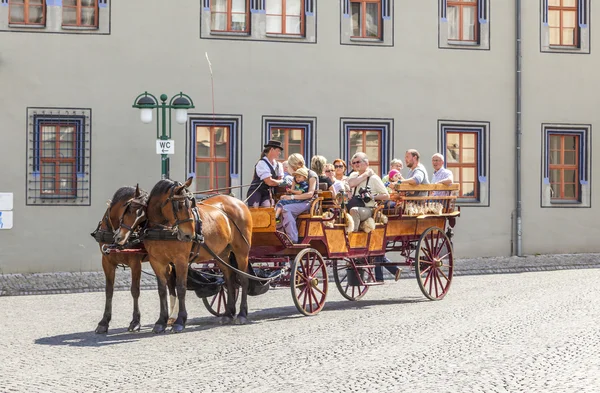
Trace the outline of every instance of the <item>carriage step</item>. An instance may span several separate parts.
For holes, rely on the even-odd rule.
[[[382,281],[376,281],[374,282],[364,283],[364,286],[375,286],[382,285],[385,283]]]
[[[356,268],[359,269],[365,269],[374,268],[377,266],[375,265],[356,265]],[[348,269],[352,269],[354,267],[350,266],[347,266]]]

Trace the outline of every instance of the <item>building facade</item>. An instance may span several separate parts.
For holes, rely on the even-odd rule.
[[[416,148],[431,173],[431,155],[440,151],[461,186],[461,213],[454,239],[456,257],[512,255],[522,246],[522,254],[597,252],[595,216],[598,203],[593,192],[593,131],[600,119],[593,100],[600,62],[593,47],[591,0],[543,0],[519,1],[445,0],[406,2],[387,0],[193,0],[166,2],[155,0],[0,0],[0,107],[4,152],[0,157],[0,200],[13,200],[0,206],[6,221],[11,215],[12,229],[0,229],[0,273],[100,270],[100,256],[96,242],[89,236],[106,209],[106,203],[118,187],[138,184],[148,191],[160,179],[161,163],[155,148],[156,124],[141,124],[139,110],[131,107],[136,96],[145,91],[172,96],[182,91],[195,101],[184,126],[173,123],[174,154],[170,157],[170,176],[177,181],[193,175],[195,190],[249,184],[263,143],[270,138],[282,140],[287,154],[300,151],[308,161],[313,154],[348,160],[356,150],[366,151],[375,169],[385,175],[391,158],[404,158],[405,149]],[[521,19],[521,57],[517,62],[517,19]],[[516,195],[521,195],[521,214],[518,218]],[[522,84],[515,83],[519,63]]]

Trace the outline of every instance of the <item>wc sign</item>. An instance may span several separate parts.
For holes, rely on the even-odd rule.
[[[162,140],[158,139],[160,140],[156,140],[156,153],[159,154],[174,154],[174,140]]]

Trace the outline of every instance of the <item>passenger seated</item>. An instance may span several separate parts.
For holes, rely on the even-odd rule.
[[[347,182],[352,189],[352,197],[347,205],[349,213],[354,221],[354,232],[358,231],[361,223],[369,218],[373,216],[373,210],[376,205],[376,201],[384,201],[389,199],[389,194],[380,177],[373,172],[369,167],[368,157],[365,153],[359,152],[352,157],[351,163],[354,170],[347,179]],[[370,198],[364,198],[367,187],[370,188]]]
[[[305,167],[301,167],[296,170],[293,174],[294,180],[287,192],[287,193],[292,195],[292,199],[296,195],[300,195],[308,192],[309,187],[308,180],[308,171]],[[301,203],[306,201],[294,199],[282,200],[277,201],[275,212],[275,217],[277,225],[281,222],[280,217],[281,211],[283,210],[283,206],[295,203]]]

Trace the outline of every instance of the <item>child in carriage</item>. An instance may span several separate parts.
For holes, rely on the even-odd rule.
[[[286,200],[281,200],[276,204],[275,208],[275,215],[276,223],[280,224],[280,215],[282,211],[283,205],[306,202],[305,200],[295,200],[293,196],[302,194],[308,192],[309,185],[308,182],[308,171],[305,167],[301,167],[293,173],[294,180],[288,193],[292,194],[292,199]]]

